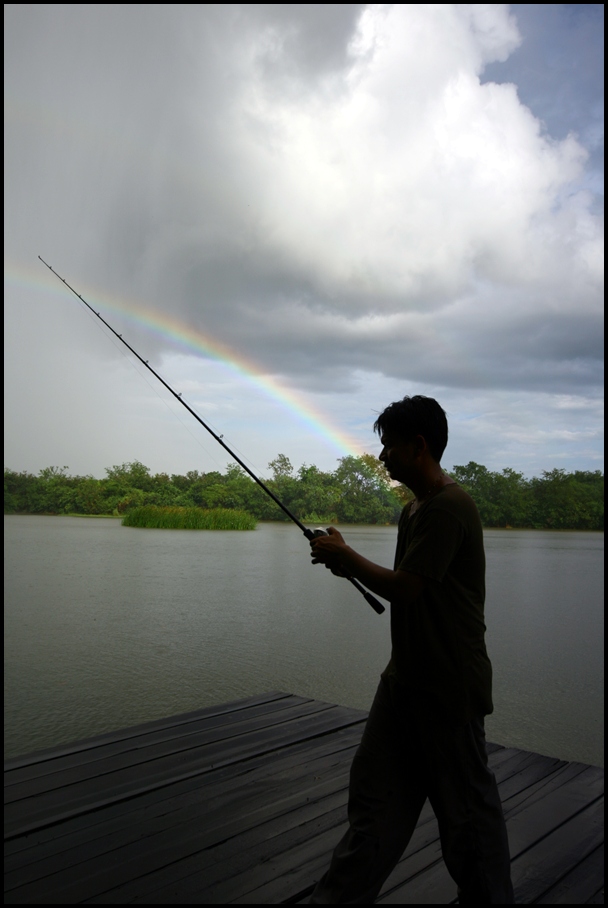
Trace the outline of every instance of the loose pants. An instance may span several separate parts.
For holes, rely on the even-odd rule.
[[[495,777],[488,767],[482,717],[456,727],[416,715],[396,682],[382,679],[351,769],[348,809],[349,829],[335,848],[329,869],[319,881],[309,904],[372,904],[407,847],[427,797],[437,818],[444,861],[457,886],[460,904],[513,904],[507,834]]]

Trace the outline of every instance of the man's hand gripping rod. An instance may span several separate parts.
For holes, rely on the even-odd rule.
[[[221,436],[217,435],[161,376],[112,327],[85,299],[40,256],[38,256],[41,262],[93,313],[165,387],[190,413],[206,430],[234,459],[301,530],[307,539],[311,540],[321,533],[317,530],[313,531],[305,527],[298,519],[277,497],[265,484],[231,449],[223,440]],[[354,578],[344,575],[363,596],[375,611],[379,614],[385,612],[385,607]]]

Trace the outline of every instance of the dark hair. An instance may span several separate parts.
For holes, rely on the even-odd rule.
[[[380,436],[390,433],[404,440],[412,440],[418,435],[423,436],[427,442],[428,448],[433,458],[439,462],[447,444],[448,438],[448,427],[446,415],[444,411],[435,399],[419,395],[411,397],[406,396],[402,400],[391,403],[378,417],[374,424],[374,429]]]

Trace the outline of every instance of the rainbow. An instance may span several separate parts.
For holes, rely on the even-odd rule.
[[[262,368],[210,335],[193,328],[174,316],[149,309],[140,301],[115,297],[89,286],[83,289],[75,288],[93,307],[111,311],[185,352],[216,361],[228,369],[231,373],[286,409],[295,420],[337,449],[341,455],[360,455],[363,448],[352,438],[328,423],[324,415],[301,396],[264,372]],[[64,298],[67,291],[40,262],[40,272],[18,263],[5,263],[5,281],[12,285],[46,292]]]

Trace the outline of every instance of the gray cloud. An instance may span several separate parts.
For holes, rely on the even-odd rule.
[[[272,83],[279,79],[279,90],[289,89],[289,81],[308,91],[330,73],[338,73],[350,63],[349,48],[357,22],[366,5],[362,4],[250,4],[240,7],[242,17],[248,17],[262,32],[258,56],[263,76]]]
[[[353,423],[360,383],[415,383],[454,392],[487,389],[595,397],[601,384],[603,295],[602,223],[599,216],[596,165],[600,154],[597,7],[472,5],[252,4],[189,6],[9,5],[6,11],[6,167],[7,255],[10,262],[31,262],[39,251],[74,283],[175,318],[292,387],[348,401]],[[152,355],[171,355],[172,343],[130,324],[131,337]]]

